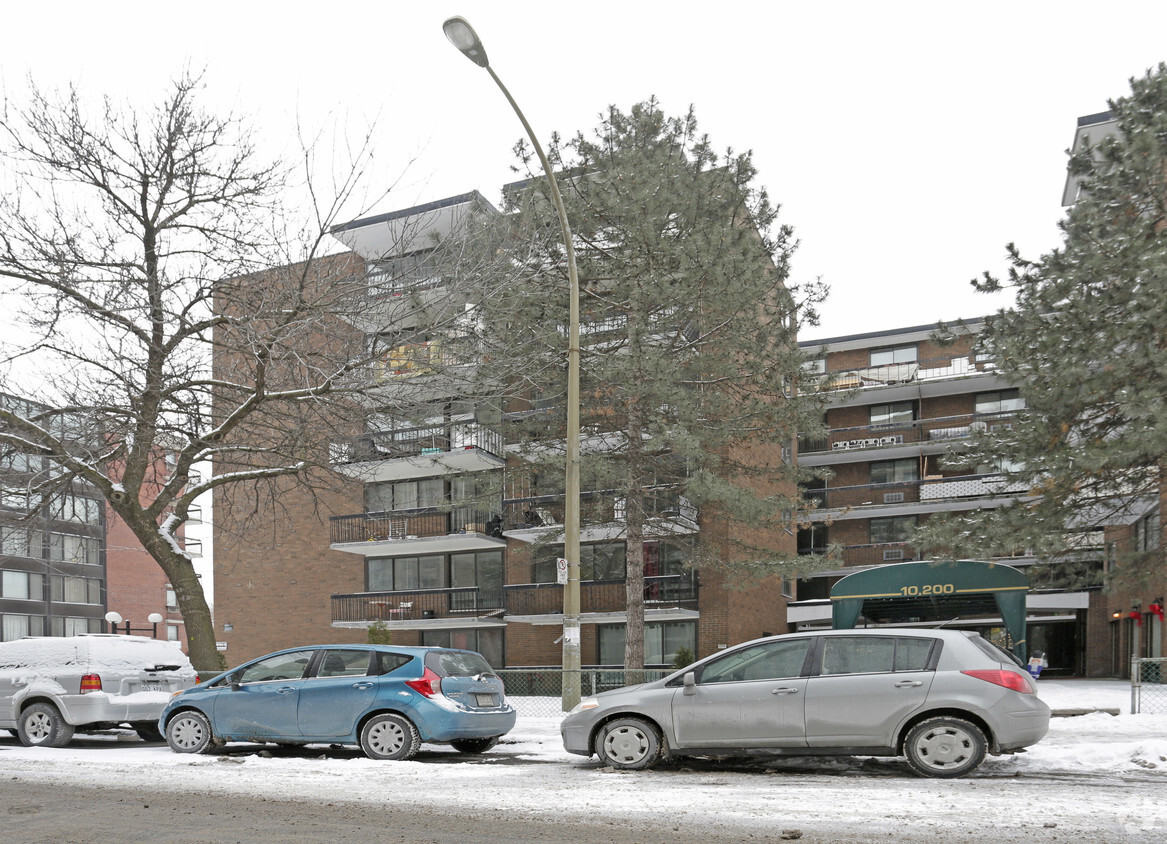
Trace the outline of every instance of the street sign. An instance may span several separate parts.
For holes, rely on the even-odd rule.
[[[556,564],[557,566],[557,582],[560,584],[568,584],[568,561],[564,558],[557,558]]]

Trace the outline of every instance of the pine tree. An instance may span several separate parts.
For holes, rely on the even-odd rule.
[[[663,511],[700,519],[700,539],[688,553],[687,564],[701,569],[772,574],[811,570],[811,561],[795,561],[793,542],[782,545],[800,508],[790,447],[797,431],[821,425],[814,401],[796,396],[794,389],[803,359],[795,341],[799,321],[813,320],[817,285],[800,292],[787,285],[794,238],[760,185],[749,152],[717,154],[691,111],[682,117],[667,117],[653,99],[624,112],[610,107],[594,134],[552,139],[550,150],[576,241],[581,292],[581,398],[583,522],[620,524],[626,544],[626,666],[643,667],[645,539],[661,535]],[[509,264],[504,283],[484,301],[486,357],[507,374],[497,380],[521,384],[533,448],[524,451],[531,471],[524,483],[528,493],[562,492],[563,454],[548,445],[562,437],[567,286],[563,247],[542,176],[531,171],[529,150],[521,143],[517,149],[530,178],[508,190]]]
[[[1061,224],[1063,245],[1035,261],[1025,260],[1010,244],[1011,268],[1005,281],[987,274],[974,284],[985,292],[1013,288],[1017,303],[990,318],[980,340],[1004,378],[1018,387],[1029,408],[1011,429],[984,436],[967,459],[972,463],[1008,462],[1008,480],[1030,490],[1013,505],[926,528],[921,543],[960,556],[998,554],[1025,547],[1048,561],[1070,560],[1083,531],[1130,522],[1158,502],[1167,447],[1167,81],[1167,65],[1132,81],[1131,95],[1109,103],[1118,124],[1115,133],[1072,154],[1069,171],[1082,179],[1080,197]],[[1124,576],[1141,581],[1161,570],[1161,555],[1153,552],[1133,555],[1123,567]]]

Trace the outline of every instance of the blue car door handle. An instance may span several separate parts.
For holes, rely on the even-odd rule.
[[[916,681],[904,680],[896,683],[895,688],[914,687],[918,687],[923,685],[922,681]]]
[[[798,693],[799,689],[795,688],[785,687],[781,687],[772,690],[771,693],[773,695],[783,695],[794,694]]]
[[[295,693],[298,690],[294,687],[281,687],[276,689],[276,693],[283,695]]]
[[[373,687],[373,683],[365,681],[363,682],[358,682],[353,684],[353,688],[363,690],[368,689]]]

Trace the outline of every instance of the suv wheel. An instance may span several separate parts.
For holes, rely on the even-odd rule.
[[[212,730],[205,716],[198,711],[186,710],[175,715],[166,726],[166,739],[171,749],[178,753],[204,753],[211,747],[213,738]]]
[[[63,719],[56,707],[48,703],[34,703],[21,712],[18,724],[18,737],[24,746],[34,746],[63,747],[70,741],[74,733],[74,727]]]
[[[601,762],[614,768],[634,770],[646,768],[656,763],[660,757],[660,737],[656,728],[646,721],[638,718],[619,718],[608,723],[600,731],[596,738],[595,747],[596,754]]]
[[[156,722],[136,722],[131,725],[141,740],[145,742],[161,742],[166,740],[165,736],[158,728]]]
[[[398,761],[408,759],[415,755],[420,745],[420,738],[416,727],[405,717],[395,714],[380,714],[370,719],[364,726],[360,734],[360,745],[363,752],[371,759]]]
[[[911,729],[905,741],[904,748],[909,766],[918,774],[929,777],[942,778],[960,777],[976,769],[982,762],[986,753],[986,741],[983,732],[975,725],[965,720],[951,717],[936,717],[921,722]]]

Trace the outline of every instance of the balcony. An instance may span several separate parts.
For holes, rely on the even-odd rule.
[[[367,482],[405,480],[447,473],[499,469],[505,464],[505,447],[501,432],[478,423],[461,422],[365,434],[353,440],[332,443],[330,449],[331,463],[336,470]]]
[[[478,587],[454,588],[383,592],[369,592],[349,594],[336,594],[331,596],[333,623],[368,623],[382,621],[394,626],[423,626],[415,623],[445,619],[456,619],[461,622],[486,618],[499,618],[504,610],[503,598],[498,589],[482,589]]]
[[[535,541],[554,529],[562,530],[564,504],[562,496],[541,496],[504,500],[503,528],[508,537],[527,542]],[[581,540],[586,541],[598,541],[623,537],[626,531],[626,507],[622,498],[609,493],[592,492],[581,495]],[[672,488],[667,493],[650,495],[646,506],[645,531],[648,536],[668,536],[698,533],[698,510],[683,496],[678,496]]]
[[[676,609],[697,610],[699,586],[696,576],[690,574],[645,577],[644,594],[646,610]],[[558,615],[563,613],[563,586],[557,583],[509,585],[504,587],[507,615],[514,616]],[[581,613],[618,613],[626,611],[626,583],[621,581],[585,581],[580,584]]]
[[[917,361],[877,366],[834,369],[811,376],[821,389],[841,393],[834,405],[865,404],[875,401],[893,401],[922,396],[952,395],[968,391],[968,384],[961,383],[973,378],[985,379],[985,389],[994,389],[993,385],[1004,385],[1003,381],[996,373],[996,366],[991,360],[974,355],[966,354]],[[854,390],[854,396],[845,394]]]
[[[440,553],[497,548],[506,545],[501,536],[500,517],[488,511],[459,508],[449,511],[425,509],[330,517],[330,545],[335,550],[370,556]]]
[[[805,490],[806,497],[815,503],[816,511],[811,517],[826,517],[825,511],[831,511],[831,519],[866,518],[890,515],[970,509],[992,505],[987,502],[1005,502],[1027,492],[1028,484],[1016,482],[1011,484],[1001,473],[944,477],[930,477],[920,480]]]
[[[838,462],[848,462],[844,456],[860,452],[865,454],[853,460],[883,459],[892,457],[899,446],[914,446],[904,451],[914,454],[927,450],[928,444],[936,447],[931,451],[942,452],[952,443],[967,439],[976,431],[984,431],[1010,424],[1017,415],[1016,410],[985,414],[971,414],[915,420],[900,423],[834,428],[828,430],[826,438],[799,437],[799,462],[808,465],[827,465]],[[876,457],[868,454],[872,450],[883,452]]]

